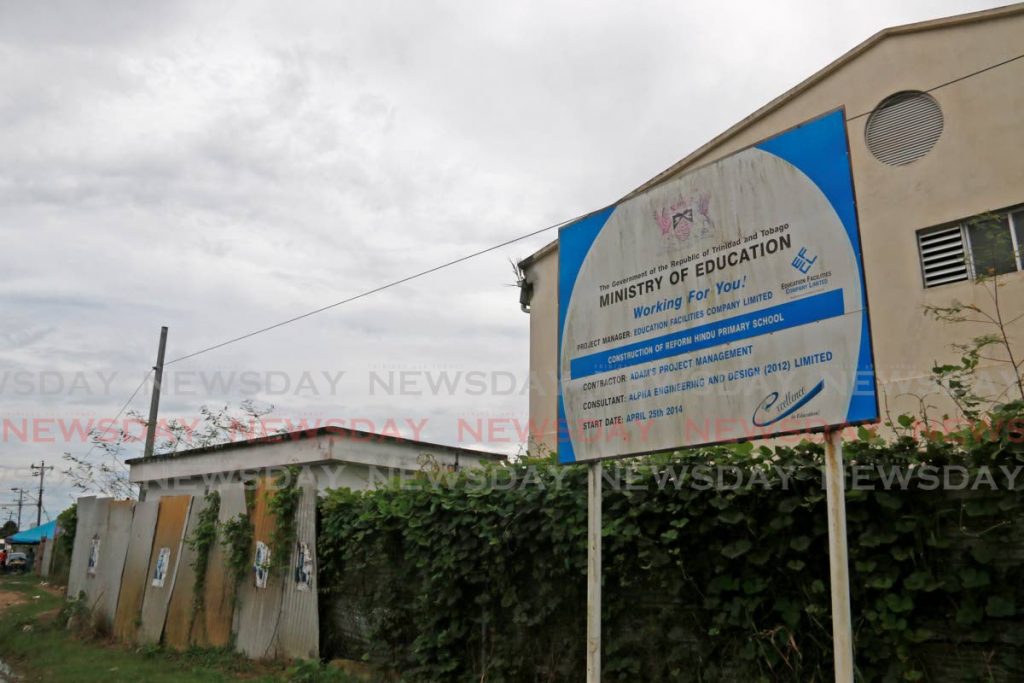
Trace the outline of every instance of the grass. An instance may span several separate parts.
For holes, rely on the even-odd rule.
[[[114,683],[122,681],[144,681],[148,683],[217,683],[242,680],[257,683],[291,681],[298,683],[346,683],[349,679],[337,670],[326,668],[314,662],[303,663],[287,669],[282,665],[254,663],[231,651],[195,649],[179,653],[156,647],[129,648],[100,637],[75,637],[65,627],[67,615],[58,616],[65,604],[62,597],[49,592],[40,586],[37,577],[0,575],[0,590],[21,593],[28,602],[7,607],[0,615],[0,656],[24,682],[41,681],[57,683]]]

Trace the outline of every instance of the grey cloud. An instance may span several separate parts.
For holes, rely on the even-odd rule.
[[[31,329],[17,329],[13,330],[7,329],[0,331],[0,352],[7,350],[20,348],[29,346],[51,334],[55,328],[51,326]]]

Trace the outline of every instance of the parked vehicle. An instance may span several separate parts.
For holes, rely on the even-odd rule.
[[[6,562],[6,569],[11,572],[18,571],[26,572],[29,568],[28,556],[22,552],[13,552],[8,555]]]

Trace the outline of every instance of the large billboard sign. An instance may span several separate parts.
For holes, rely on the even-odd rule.
[[[837,110],[561,228],[559,236],[559,461],[566,463],[647,453],[722,442],[768,437],[878,420],[878,412],[857,217],[843,111]]]

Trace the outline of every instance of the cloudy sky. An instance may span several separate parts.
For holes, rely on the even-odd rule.
[[[12,486],[31,486],[30,463],[56,464],[43,505],[54,516],[71,501],[60,455],[90,451],[82,435],[97,420],[113,417],[153,364],[161,324],[169,326],[169,360],[610,203],[884,26],[997,6],[999,2],[932,0],[833,2],[371,2],[0,2],[0,419],[0,504],[10,503]],[[330,420],[372,429],[399,428],[411,438],[514,452],[520,443],[510,420],[527,420],[528,317],[519,310],[510,261],[524,257],[556,236],[549,232],[422,279],[168,367],[161,417],[195,417],[200,406],[237,405],[246,398],[273,405],[278,420]],[[492,425],[482,443],[458,426]],[[146,412],[149,387],[145,385],[128,408]]]

